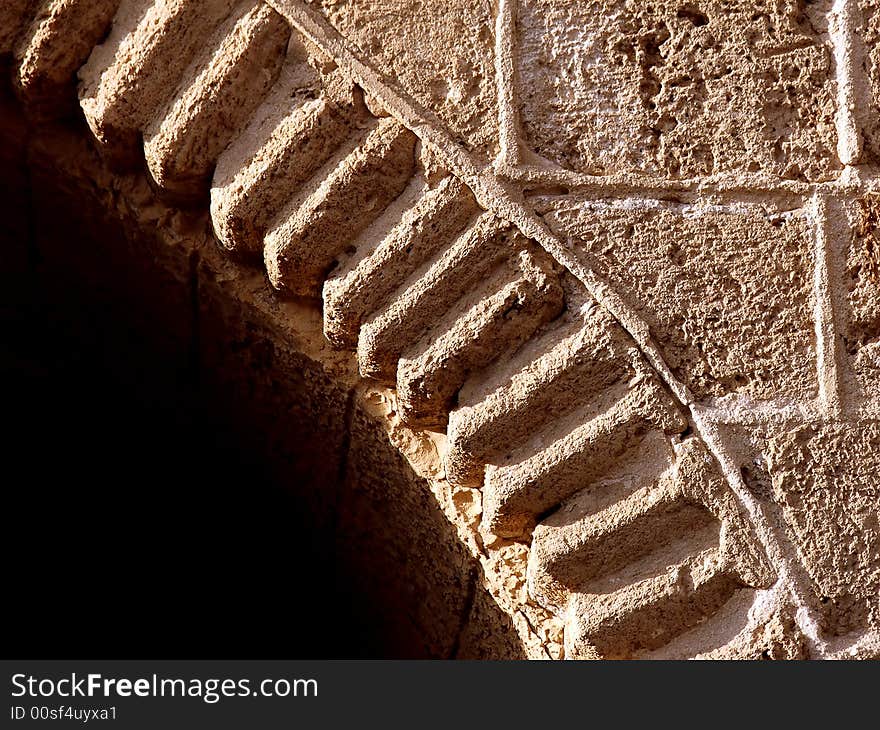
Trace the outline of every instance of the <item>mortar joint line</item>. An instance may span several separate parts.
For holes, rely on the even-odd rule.
[[[496,173],[519,167],[518,115],[516,105],[514,79],[515,75],[514,60],[514,40],[516,24],[516,0],[498,0],[496,20],[495,57],[496,91],[498,110],[499,153],[495,163]]]
[[[829,250],[829,204],[826,198],[817,194],[812,201],[814,217],[814,266],[813,289],[814,322],[816,342],[816,361],[819,396],[825,418],[838,419],[842,416],[841,395],[841,386],[837,364],[838,357],[833,300],[830,287],[829,260],[831,254]]]
[[[613,315],[639,344],[654,367],[660,370],[678,398],[687,404],[693,400],[688,389],[676,379],[664,362],[657,347],[651,339],[648,326],[622,298],[588,266],[577,260],[531,209],[513,196],[499,183],[491,169],[480,169],[466,152],[442,131],[435,128],[418,109],[414,101],[386,84],[381,75],[351,49],[345,39],[322,18],[299,0],[265,0],[296,28],[332,58],[352,76],[354,80],[379,99],[389,113],[441,156],[451,171],[471,188],[480,204],[514,224],[526,237],[534,240],[583,284],[597,301]]]
[[[606,309],[634,339],[639,349],[682,405],[690,411],[695,428],[717,460],[733,493],[744,507],[760,541],[797,609],[796,622],[821,657],[827,654],[825,643],[819,635],[816,621],[804,597],[806,593],[795,579],[781,545],[766,517],[738,475],[712,424],[702,420],[691,392],[670,370],[650,334],[648,326],[618,294],[588,266],[577,260],[560,240],[528,206],[513,197],[491,172],[480,168],[463,148],[428,121],[413,100],[388,86],[381,75],[349,48],[347,41],[321,17],[299,0],[265,0],[276,10],[349,73],[354,80],[376,96],[390,114],[438,153],[452,172],[469,186],[480,204],[514,224],[525,236],[534,240],[583,284],[600,305]],[[501,22],[510,24],[510,15]]]
[[[692,408],[691,412],[696,430],[715,457],[734,496],[746,512],[746,516],[756,532],[756,536],[763,546],[769,561],[776,572],[777,580],[784,588],[796,610],[794,620],[815,655],[819,658],[828,658],[827,642],[822,639],[817,618],[806,597],[808,592],[799,576],[804,570],[798,561],[789,559],[783,546],[783,542],[777,535],[762,507],[744,484],[741,473],[724,445],[716,424],[703,418],[698,408]]]
[[[857,77],[855,73],[856,18],[859,12],[856,0],[834,0],[829,19],[829,34],[832,42],[837,90],[837,107],[835,115],[835,123],[838,135],[837,150],[840,161],[846,166],[856,165],[861,157],[863,141],[856,113],[856,91]]]

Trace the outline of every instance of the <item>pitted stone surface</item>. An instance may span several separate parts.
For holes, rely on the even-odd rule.
[[[494,71],[494,22],[489,3],[482,0],[372,0],[352,3],[339,0],[309,0],[310,4],[322,11],[331,23],[367,57],[376,61],[388,74],[390,79],[441,120],[466,147],[492,157],[497,142],[493,124],[486,125],[487,119],[494,120],[497,110]]]
[[[380,426],[436,499],[472,558],[442,574],[460,588],[483,573],[487,588],[532,658],[819,658],[880,656],[876,606],[878,418],[878,179],[874,171],[877,19],[873,0],[651,2],[538,0],[461,1],[121,0],[108,36],[79,71],[81,109],[103,158],[133,173],[116,177],[90,155],[71,156],[54,138],[45,152],[79,187],[163,242],[187,241],[203,262],[199,276],[243,277],[225,296],[263,303],[275,330],[349,385],[359,369],[358,418]],[[61,82],[84,57],[85,37],[65,42],[65,23],[34,24],[38,8],[70,9],[76,0],[14,1],[0,9],[0,53],[29,78]],[[208,214],[219,245],[266,272],[226,261],[181,220]],[[459,628],[462,656],[487,649],[485,626]],[[75,23],[98,38],[101,19],[81,14]],[[413,496],[405,474],[396,500],[405,514]],[[163,197],[157,200],[140,171],[146,166]]]
[[[64,112],[69,105],[65,103],[73,99],[72,84],[75,73],[88,57],[93,47],[106,33],[119,5],[121,0],[55,0],[44,3],[32,21],[27,43],[19,44],[15,51],[17,70],[14,80],[19,94],[32,109],[39,106],[44,110],[51,110],[53,105]]]
[[[675,205],[653,200],[634,201],[628,205],[548,199],[536,202],[551,227],[569,240],[574,254],[606,278],[644,318],[674,374],[700,399],[736,393],[768,399],[781,394],[809,397],[815,390],[814,324],[812,306],[813,250],[811,223],[802,209],[770,214],[759,206],[738,206],[726,210],[711,206]]]
[[[842,281],[841,344],[842,353],[854,376],[859,390],[865,395],[877,397],[880,393],[880,195],[869,195],[853,202],[846,207],[843,223],[848,226],[848,236],[844,236],[841,254]]]
[[[762,172],[793,180],[823,180],[833,175],[840,167],[835,154],[833,59],[819,3],[711,0],[707,2],[617,0],[576,3],[559,0],[523,0],[518,4],[515,44],[518,108],[527,149],[563,168],[598,175],[627,171],[654,176],[686,178],[725,172]]]
[[[834,637],[880,628],[880,525],[877,508],[880,503],[880,428],[877,423],[866,423],[854,428],[846,425],[804,426],[772,438],[767,446],[767,461],[774,499],[780,507],[793,542],[811,579],[812,600],[821,618],[822,630]]]
[[[865,148],[864,161],[874,164],[880,162],[880,98],[880,2],[876,0],[858,0],[857,7],[859,11],[858,28],[860,44],[859,49],[864,55],[861,59],[861,66],[859,70],[867,81],[867,89],[863,90],[864,96],[860,96],[858,101],[868,113],[865,118],[866,124],[863,132],[865,139]]]

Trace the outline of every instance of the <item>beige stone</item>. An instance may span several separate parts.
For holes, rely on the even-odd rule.
[[[202,4],[179,0],[156,2],[149,0],[124,0],[114,20],[112,30],[105,42],[95,48],[88,61],[80,70],[80,103],[87,122],[101,147],[118,162],[135,164],[139,156],[138,144],[145,128],[169,100],[189,63],[204,46],[205,33],[210,33],[230,12],[235,5],[234,0],[210,0]]]
[[[497,141],[491,126],[485,123],[497,113],[494,73],[494,23],[489,4],[475,0],[437,0],[427,3],[410,0],[381,0],[353,3],[336,0],[309,0],[309,4],[319,8],[331,24],[365,57],[379,63],[398,87],[440,120],[463,145],[488,157],[493,156]]]
[[[210,336],[194,345],[229,389],[245,381],[257,421],[312,420],[329,440],[292,459],[346,494],[314,495],[314,521],[345,526],[350,556],[384,572],[408,622],[391,642],[433,656],[563,658],[862,658],[879,656],[877,538],[880,395],[878,300],[877,55],[878,12],[874,2],[667,2],[536,0],[409,2],[121,0],[105,41],[98,43],[114,3],[96,3],[70,23],[40,21],[36,7],[20,1],[4,5],[0,52],[9,58],[23,98],[56,112],[78,64],[80,107],[104,162],[87,153],[83,134],[40,128],[31,144],[44,177],[56,159],[66,197],[95,200],[134,242],[114,254],[142,263],[145,255],[179,284],[167,306],[185,310],[196,295]],[[282,453],[295,430],[272,428],[266,454]],[[50,20],[73,12],[75,2],[50,2]],[[138,296],[162,300],[166,290],[157,284]]]
[[[809,397],[815,389],[815,356],[812,290],[814,236],[811,221],[803,209],[769,211],[758,205],[720,206],[645,200],[620,205],[612,201],[541,200],[536,203],[554,230],[569,240],[574,255],[600,273],[645,320],[673,373],[699,398],[718,397],[734,393],[766,398],[782,395]]]
[[[880,157],[880,121],[877,116],[877,112],[880,107],[880,4],[875,0],[858,0],[854,7],[856,17],[851,20],[857,31],[856,37],[857,43],[855,47],[860,63],[860,78],[862,82],[856,90],[855,98],[862,110],[864,125],[863,132],[865,147],[863,159],[875,165]]]
[[[255,110],[278,77],[290,29],[274,10],[257,0],[240,4],[219,29],[216,37],[209,40],[206,53],[200,54],[186,74],[167,109],[144,129],[144,149],[148,168],[156,184],[165,191],[186,198],[206,192],[217,158]]]
[[[529,567],[532,590],[577,616],[573,629],[566,637],[568,652],[575,657],[632,658],[663,648],[683,636],[694,644],[695,653],[723,652],[729,635],[725,611],[730,602],[755,603],[755,588],[766,588],[775,581],[763,556],[750,549],[754,537],[708,454],[693,437],[656,461],[659,471],[646,473],[644,460],[581,492],[536,529]]]
[[[261,255],[267,227],[286,204],[291,195],[311,177],[356,130],[365,117],[357,90],[342,77],[322,79],[304,60],[293,40],[291,53],[271,96],[267,98],[244,131],[219,157],[211,189],[211,212],[218,241],[231,252],[247,256]]]
[[[300,196],[295,195],[292,200],[279,214],[266,235],[264,258],[270,279],[276,288],[295,295],[316,295],[324,278],[353,237],[402,192],[413,172],[415,137],[393,119],[386,118],[373,121],[343,146],[314,177]]]
[[[880,396],[880,311],[880,268],[880,231],[876,228],[880,220],[880,196],[868,195],[852,201],[841,211],[840,222],[844,232],[835,260],[840,278],[838,285],[842,293],[839,304],[840,336],[840,353],[854,380],[854,389],[861,395]]]
[[[599,175],[625,171],[654,176],[685,178],[732,172],[760,172],[791,179],[826,180],[839,166],[835,153],[833,60],[818,3],[778,2],[638,2],[631,0],[573,3],[562,0],[525,0],[517,5],[514,43],[517,79],[516,95],[527,150],[567,170]]]
[[[79,67],[84,63],[94,46],[106,33],[119,5],[119,0],[51,0],[41,4],[25,36],[26,40],[15,49],[17,68],[15,80],[19,93],[31,110],[55,113],[69,110],[67,102],[73,99],[72,82]]]
[[[475,218],[478,210],[470,192],[457,178],[447,177],[431,189],[424,183],[411,193],[402,195],[407,209],[378,246],[369,245],[376,233],[368,227],[362,236],[365,245],[354,244],[355,254],[326,280],[323,291],[326,337],[337,346],[353,348],[357,345],[359,331],[367,316],[377,311],[380,305],[392,295],[396,284],[412,275],[421,262],[443,251],[453,237],[463,231],[470,219]],[[374,366],[362,363],[365,372],[376,372]]]
[[[880,502],[880,485],[877,480],[880,449],[880,430],[875,422],[855,429],[842,425],[818,426],[806,425],[775,437],[767,444],[767,465],[775,500],[779,506],[792,541],[810,578],[811,598],[822,621],[822,630],[834,637],[880,628],[880,526],[877,507]]]

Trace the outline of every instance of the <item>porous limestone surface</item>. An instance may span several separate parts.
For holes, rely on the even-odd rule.
[[[321,10],[333,26],[367,58],[379,63],[399,87],[438,117],[466,147],[491,158],[497,145],[495,130],[485,122],[497,115],[496,90],[494,75],[494,19],[490,2],[483,0],[371,0],[351,3],[344,0],[308,0],[310,4]]]
[[[775,501],[779,504],[784,521],[810,580],[811,594],[824,633],[837,637],[880,628],[880,525],[877,507],[880,502],[880,426],[874,421],[855,429],[842,425],[805,425],[774,437],[767,443],[767,464]]]
[[[877,509],[880,493],[877,471],[880,457],[880,428],[875,420],[858,423],[764,423],[747,429],[741,426],[727,427],[725,438],[735,455],[745,486],[781,529],[782,545],[799,567],[793,578],[798,584],[804,601],[816,618],[817,637],[831,645],[850,643],[852,637],[876,631],[880,623],[880,532]]]
[[[781,395],[810,398],[816,389],[813,307],[813,224],[803,209],[769,211],[759,205],[706,205],[645,199],[623,202],[542,198],[534,204],[552,229],[567,240],[573,254],[600,274],[646,321],[672,372],[700,399],[737,393],[754,398],[771,398]]]
[[[856,31],[855,40],[856,62],[859,66],[859,77],[862,82],[857,88],[856,100],[861,110],[864,127],[865,146],[864,155],[865,160],[875,164],[880,160],[880,120],[877,113],[880,108],[880,3],[876,0],[860,0],[852,5],[853,23]]]
[[[0,52],[28,109],[27,79],[61,80],[80,61],[78,99],[86,123],[69,137],[96,150],[72,162],[54,135],[49,156],[82,193],[178,247],[198,230],[196,272],[224,316],[220,324],[272,394],[275,371],[305,360],[350,394],[344,407],[335,398],[316,419],[330,431],[338,417],[368,445],[382,434],[398,453],[352,450],[351,473],[365,476],[351,530],[378,537],[386,570],[427,560],[429,537],[444,536],[443,564],[393,591],[424,593],[435,583],[450,605],[401,599],[419,627],[437,617],[428,642],[443,656],[517,655],[488,634],[516,635],[524,656],[547,658],[864,658],[880,656],[877,616],[877,538],[880,390],[878,103],[880,11],[875,0],[603,0],[446,0],[434,3],[405,0],[122,0],[105,38],[100,17],[76,16],[73,0],[5,3]],[[381,530],[381,501],[426,522]],[[86,60],[79,43],[61,44],[66,28],[88,30],[97,44]],[[333,499],[316,499],[316,521],[336,514]],[[174,255],[166,262],[180,279],[191,262]],[[385,497],[375,484],[394,470]],[[41,112],[69,113],[41,99]]]
[[[841,355],[852,379],[854,392],[863,402],[867,395],[873,402],[880,394],[880,229],[880,195],[867,195],[848,203],[841,212],[840,224],[845,233],[840,250],[836,251],[841,279],[838,283],[841,291],[840,323]]]
[[[791,180],[825,180],[841,167],[835,153],[834,103],[836,88],[832,50],[820,2],[746,0],[686,2],[682,0],[614,0],[578,2],[563,0],[525,0],[517,3],[515,36],[516,88],[525,146],[537,155],[565,169],[596,175],[626,171],[658,177],[685,178],[737,171],[763,172]]]

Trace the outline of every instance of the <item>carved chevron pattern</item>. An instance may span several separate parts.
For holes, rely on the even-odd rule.
[[[448,431],[445,467],[450,483],[483,488],[485,525],[500,537],[531,541],[529,589],[542,604],[568,617],[566,641],[569,656],[631,657],[662,648],[717,617],[734,597],[771,581],[762,557],[752,550],[749,530],[700,441],[689,434],[685,416],[623,328],[542,248],[492,211],[482,210],[470,189],[457,177],[425,167],[422,142],[310,45],[270,6],[257,0],[11,0],[0,9],[0,53],[13,51],[15,82],[24,103],[41,112],[62,106],[79,71],[79,104],[100,149],[116,165],[146,164],[160,192],[176,201],[208,205],[219,244],[240,259],[262,258],[272,285],[286,296],[323,297],[325,335],[337,347],[355,350],[361,374],[396,388],[401,416],[414,427]]]

